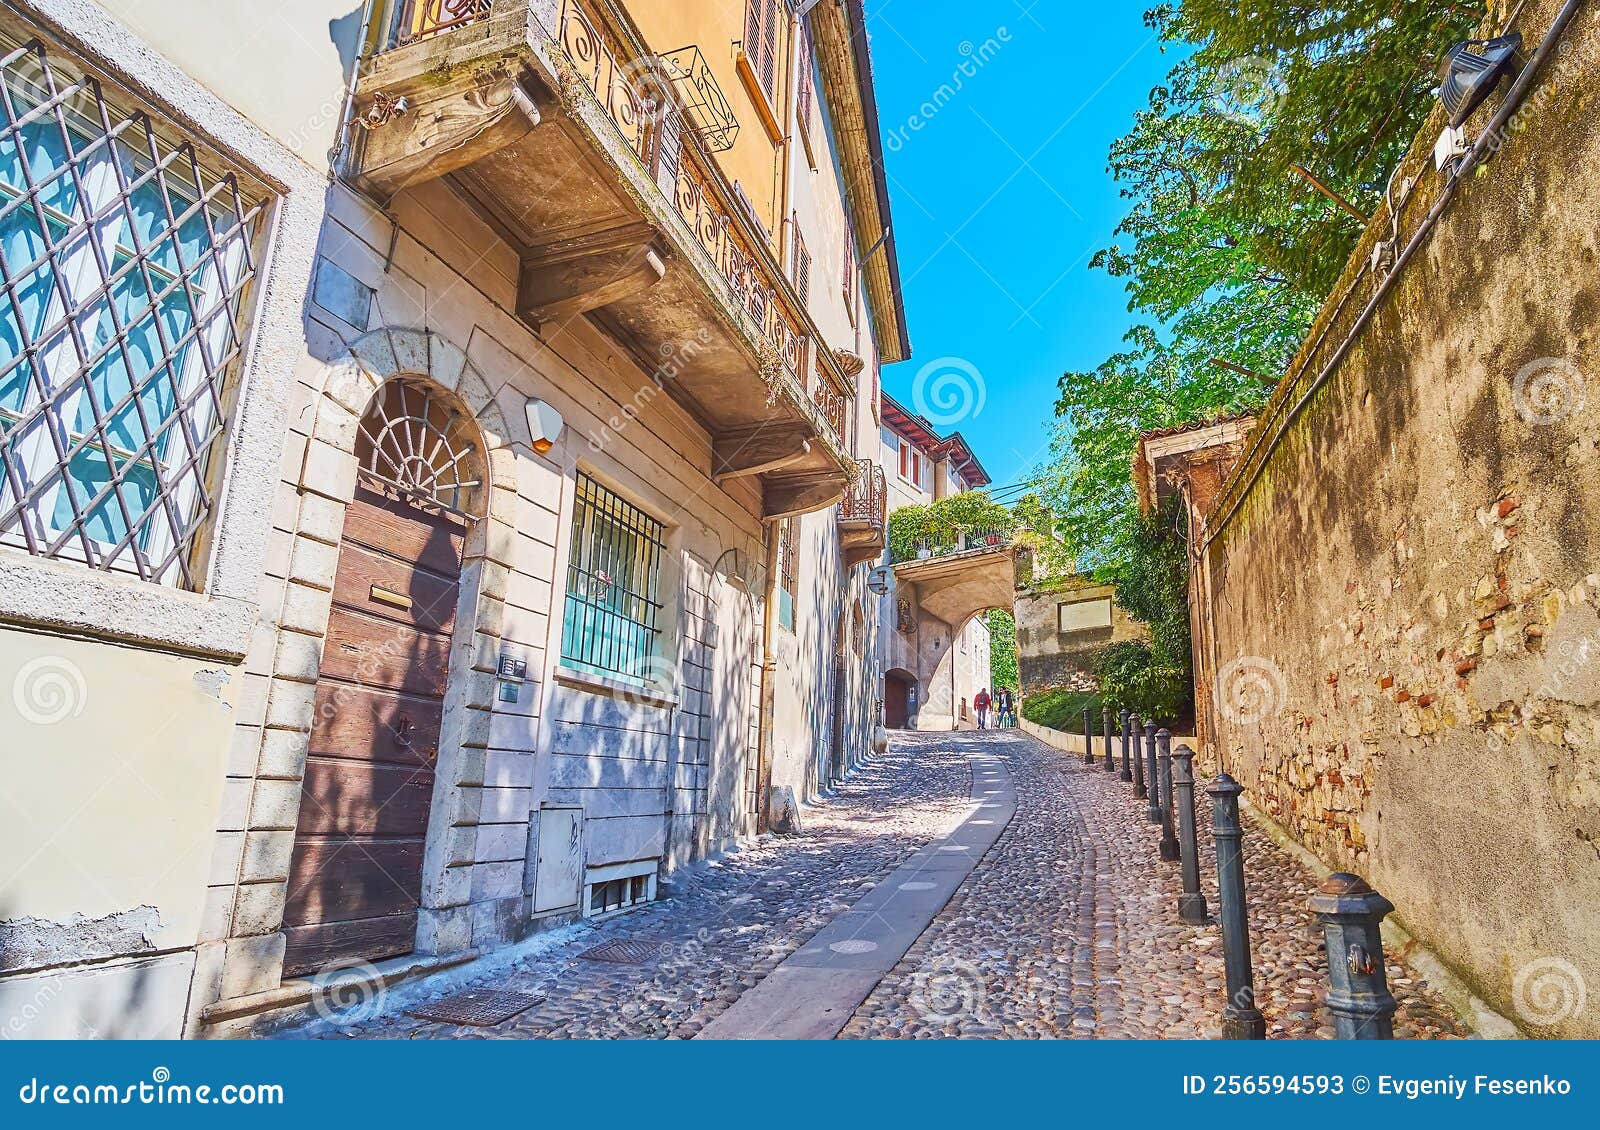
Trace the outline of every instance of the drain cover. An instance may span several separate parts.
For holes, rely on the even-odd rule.
[[[619,940],[606,943],[579,954],[579,958],[585,960],[618,964],[641,964],[649,961],[660,953],[663,943],[650,939],[636,939],[632,940]]]
[[[542,997],[516,992],[482,989],[472,990],[425,1004],[407,1012],[411,1017],[450,1024],[476,1026],[490,1026],[501,1023],[523,1012],[542,1001]]]

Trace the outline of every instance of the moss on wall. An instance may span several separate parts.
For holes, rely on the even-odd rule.
[[[1592,8],[1580,13],[1518,132],[1462,191],[1329,380],[1290,424],[1284,408],[1303,396],[1375,285],[1356,276],[1369,244],[1390,230],[1380,216],[1342,285],[1356,288],[1349,303],[1329,302],[1326,341],[1308,346],[1269,409],[1215,514],[1233,514],[1209,550],[1215,647],[1206,660],[1218,682],[1218,744],[1205,755],[1241,779],[1257,804],[1330,865],[1361,872],[1397,904],[1400,919],[1508,1016],[1538,1034],[1600,1037],[1600,1009],[1546,1008],[1530,994],[1534,976],[1549,972],[1600,987],[1600,398],[1588,378],[1600,372],[1600,144],[1591,109],[1600,95],[1600,21]],[[1441,180],[1420,145],[1402,175],[1421,177],[1399,225],[1408,234],[1437,196]],[[1518,25],[1536,42],[1560,5],[1534,0]],[[1285,437],[1268,456],[1268,441],[1282,426]]]

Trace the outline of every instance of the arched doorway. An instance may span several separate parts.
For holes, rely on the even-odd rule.
[[[916,682],[913,676],[902,670],[892,670],[885,674],[884,700],[885,726],[890,729],[906,729],[916,707]]]
[[[285,909],[286,975],[406,954],[414,948],[426,842],[466,536],[484,501],[485,463],[473,424],[434,385],[396,377],[376,391],[354,438],[359,480],[346,513],[319,676]]]

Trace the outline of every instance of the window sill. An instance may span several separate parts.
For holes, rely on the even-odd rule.
[[[783,141],[783,133],[774,109],[749,57],[741,48],[736,53],[736,70],[752,102],[763,127],[774,147]]]
[[[5,548],[0,551],[0,623],[78,633],[95,639],[238,663],[245,655],[258,612],[255,602],[217,594],[209,595],[155,585],[132,576],[103,572],[80,565],[46,560]]]
[[[557,681],[565,685],[588,692],[626,699],[630,702],[676,709],[680,700],[676,692],[655,689],[641,682],[620,677],[607,676],[558,665],[554,674]]]

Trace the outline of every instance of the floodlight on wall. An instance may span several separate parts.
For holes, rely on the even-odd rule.
[[[564,420],[560,413],[547,403],[537,399],[530,399],[526,406],[526,415],[529,428],[531,445],[536,453],[544,456],[552,449],[564,428]]]
[[[1516,66],[1523,43],[1520,33],[1511,34],[1487,40],[1468,40],[1453,47],[1446,53],[1442,66],[1439,96],[1449,117],[1450,127],[1459,128],[1484,101],[1504,77],[1510,74]]]

